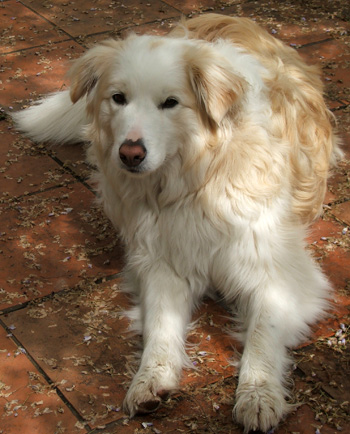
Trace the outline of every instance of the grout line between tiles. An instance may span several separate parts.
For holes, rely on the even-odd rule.
[[[76,290],[77,286],[67,289],[63,289],[59,291],[51,292],[50,294],[30,300],[24,302],[7,308],[0,309],[0,322],[2,315],[6,315],[26,308],[30,304],[38,303],[47,301],[53,299],[57,295],[64,293],[68,293],[71,291]],[[91,280],[97,285],[98,285],[118,279],[122,276],[122,271],[117,273],[116,273],[98,278],[94,280],[93,277]]]
[[[171,4],[170,5],[167,1],[161,0],[161,4],[162,3],[174,9],[180,13],[180,14],[185,15],[181,10],[182,9],[179,9]]]
[[[80,183],[76,180],[68,182],[67,182],[60,184],[58,184],[54,186],[48,187],[45,189],[41,189],[16,196],[11,197],[8,201],[5,201],[1,202],[0,200],[0,203],[8,203],[12,202],[19,201],[28,197],[39,195],[47,192],[56,190],[65,187],[72,185],[74,185]]]
[[[332,41],[334,41],[334,39],[332,38],[325,38],[327,39],[318,40],[320,41],[315,41],[307,43],[300,45],[296,44],[298,45],[298,49],[296,50],[302,49],[300,48],[308,47],[316,45],[321,44]]]
[[[4,57],[8,55],[19,53],[24,53],[31,50],[36,49],[45,48],[49,46],[47,45],[52,45],[52,46],[67,42],[75,42],[80,45],[79,42],[76,41],[70,37],[69,38],[49,43],[22,48],[20,49],[7,52],[0,53],[0,57]]]
[[[0,310],[0,320],[1,322],[1,317],[2,315],[6,315],[13,312],[24,309],[25,308],[29,305],[31,301],[27,301],[13,306],[8,307],[10,308],[5,308]]]
[[[334,108],[330,109],[331,112],[335,112],[339,110],[343,110],[349,108],[350,106],[350,104],[343,104],[339,106]],[[339,101],[338,101],[339,103],[341,102]]]
[[[48,155],[60,166],[72,176],[78,182],[82,184],[90,191],[96,196],[97,194],[96,192],[86,181],[88,178],[83,177],[74,172],[75,171],[68,166],[56,156],[49,153]]]

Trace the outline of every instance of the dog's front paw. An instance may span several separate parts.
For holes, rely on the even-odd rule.
[[[141,413],[149,413],[157,410],[162,400],[166,399],[172,391],[176,389],[177,385],[177,380],[175,377],[171,378],[162,378],[162,375],[158,375],[154,370],[151,376],[149,372],[136,374],[133,380],[124,400],[124,411],[132,417],[136,414]]]
[[[132,385],[129,390],[125,398],[123,403],[124,411],[132,417],[136,414],[140,414],[149,413],[157,410],[159,406],[161,401],[161,397],[156,393],[155,393],[148,388],[141,384],[136,385]]]
[[[271,383],[264,382],[260,384],[246,383],[239,384],[236,393],[236,404],[233,411],[233,415],[237,422],[243,425],[245,433],[246,432],[259,430],[265,432],[278,425],[283,416],[287,414],[289,409],[284,397],[284,391],[282,386]]]

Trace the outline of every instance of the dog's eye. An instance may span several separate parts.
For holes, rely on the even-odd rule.
[[[169,97],[161,104],[161,108],[164,109],[170,109],[174,107],[178,104],[178,102],[175,98],[171,97]]]
[[[112,97],[115,103],[119,105],[125,105],[127,103],[125,95],[122,93],[117,93],[112,96]]]

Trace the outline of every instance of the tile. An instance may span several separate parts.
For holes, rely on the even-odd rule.
[[[328,186],[330,191],[334,196],[336,202],[343,202],[348,200],[350,196],[349,174],[350,168],[350,124],[349,107],[345,107],[345,108],[334,111],[335,118],[337,123],[337,129],[338,135],[341,140],[341,148],[344,154],[344,158],[339,162],[337,167],[332,169],[331,176],[328,181]]]
[[[323,390],[330,395],[337,402],[333,404],[339,406],[346,400],[350,411],[350,377],[348,377],[349,368],[343,365],[344,359],[348,350],[345,345],[337,344],[343,337],[334,337],[340,330],[338,324],[338,330],[333,332],[333,337],[324,341],[320,341],[317,346],[313,346],[302,350],[299,355],[298,368],[302,370],[307,379],[311,383],[320,383]],[[309,362],[312,358],[312,363]]]
[[[29,360],[23,348],[16,345],[0,326],[0,432],[5,434],[32,433],[42,434],[66,432],[84,434],[87,430],[78,428],[75,424],[80,421],[75,417],[65,403],[61,400],[56,391],[54,384],[49,384],[43,376]]]
[[[316,420],[317,415],[316,411],[313,411],[309,405],[301,405],[297,410],[287,417],[285,421],[282,422],[278,428],[274,430],[274,434],[289,434],[293,433],[297,434],[313,434],[318,433],[317,428],[321,434],[337,434],[340,432],[335,427],[328,424],[321,423],[320,421]],[[345,430],[350,426],[346,423],[344,425]]]
[[[349,172],[350,168],[350,161],[346,159],[347,155],[347,152],[345,152],[345,159],[339,163],[337,167],[332,170],[332,176],[328,182],[328,187],[331,193],[335,196],[336,202],[343,202],[348,200],[350,196]],[[343,151],[346,151],[345,147]]]
[[[337,127],[339,135],[342,141],[342,149],[344,153],[344,160],[350,160],[350,111],[349,106],[346,106],[341,109],[334,111],[335,118],[337,122]],[[345,161],[342,166],[346,165]]]
[[[164,2],[157,0],[150,2],[145,2],[141,0],[133,0],[126,2],[112,2],[108,0],[100,0],[98,2],[92,0],[84,1],[83,7],[79,7],[73,2],[64,0],[60,0],[50,3],[34,0],[24,0],[23,3],[46,18],[73,37],[84,36],[91,34],[109,31],[115,31],[122,28],[137,25],[149,21],[159,20],[180,15],[178,11]]]
[[[308,231],[309,234],[307,240],[310,245],[311,243],[313,247],[319,247],[323,252],[325,249],[325,247],[329,241],[334,241],[344,238],[342,233],[344,226],[334,220],[328,216],[325,215],[312,224]]]
[[[350,255],[348,254],[349,238],[348,234],[343,233],[344,225],[332,219],[327,212],[324,217],[318,220],[311,226],[307,240],[310,249],[315,260],[321,267],[333,286],[334,291],[331,297],[331,305],[329,311],[323,320],[315,324],[312,328],[313,333],[309,340],[303,343],[302,347],[310,344],[311,341],[318,337],[328,337],[332,335],[335,325],[344,320],[349,314],[350,300],[348,288],[349,273],[348,272],[348,264],[350,259]]]
[[[127,29],[124,31],[122,31],[122,34],[126,34],[131,31],[137,34],[143,34],[158,35],[162,36],[166,35],[170,32],[172,28],[176,26],[180,20],[180,16],[176,16],[175,18],[171,18],[159,20],[155,22],[144,24]]]
[[[22,137],[11,129],[11,124],[4,121],[0,123],[0,138],[1,142],[0,153],[0,201],[43,190],[57,186],[75,182],[74,177],[68,173],[48,155],[47,151],[41,146],[33,144],[32,142]]]
[[[323,205],[325,205],[329,206],[336,201],[336,195],[332,193],[328,188],[327,190],[323,201]]]
[[[349,277],[349,268],[347,265],[350,260],[350,239],[349,232],[344,224],[334,220],[327,214],[323,219],[319,219],[311,228],[308,240],[310,248],[314,253],[314,255],[322,267],[325,273],[335,287],[338,296],[344,293],[348,287]],[[342,304],[349,305],[350,301],[350,296],[348,302],[342,301]],[[330,212],[333,213],[333,208]]]
[[[0,205],[0,225],[1,229],[0,246],[0,259],[2,266],[0,270],[1,291],[0,296],[0,308],[5,308],[72,287],[85,279],[94,279],[118,273],[123,265],[123,250],[117,235],[100,210],[94,206],[94,195],[83,185],[73,184],[66,187],[54,189],[36,195],[24,197],[19,200]]]
[[[349,367],[347,363],[349,356],[349,349],[348,347],[338,343],[339,337],[334,336],[328,339],[321,339],[315,344],[307,348],[299,350],[294,352],[296,371],[295,377],[296,377],[294,392],[299,403],[306,404],[308,415],[308,420],[313,422],[310,427],[319,428],[321,433],[327,433],[346,432],[350,431],[349,409]],[[289,432],[294,432],[293,426],[297,420],[296,416],[291,421]],[[333,335],[340,336],[341,330],[338,323],[337,330],[333,330]],[[346,329],[345,334],[349,333]]]
[[[55,42],[68,38],[65,34],[47,21],[19,2],[14,0],[10,0],[2,3],[2,7],[0,7],[0,26],[1,30],[0,39],[0,53],[15,51],[41,45],[50,41]]]
[[[349,292],[350,288],[349,269],[350,260],[349,237],[344,241],[344,248],[336,248],[332,245],[332,241],[328,241],[325,250],[328,249],[327,253],[322,262],[322,267],[326,274],[337,291],[336,294],[336,299],[339,299],[337,307],[336,305],[336,310],[341,311],[343,306],[350,306],[350,296]],[[338,242],[341,243],[342,239]]]
[[[44,46],[27,50],[22,52],[17,52],[4,55],[0,59],[0,80],[1,102],[2,107],[18,109],[41,96],[51,92],[62,90],[67,87],[67,81],[64,76],[68,69],[70,60],[80,56],[84,51],[82,47],[74,41],[52,44],[48,44]]]
[[[89,283],[71,291],[61,292],[46,300],[32,304],[22,310],[10,313],[4,319],[5,324],[14,326],[13,333],[41,367],[56,382],[60,383],[60,390],[91,426],[98,426],[126,417],[120,409],[127,388],[132,376],[131,372],[136,368],[138,363],[134,353],[139,349],[140,337],[132,337],[128,331],[128,323],[123,313],[129,304],[127,297],[119,290],[119,280],[100,285]],[[233,376],[233,368],[229,363],[229,358],[233,355],[232,342],[223,337],[222,325],[227,320],[222,316],[227,313],[213,303],[209,308],[205,304],[197,315],[198,323],[190,338],[191,347],[188,351],[192,361],[196,363],[197,371],[184,371],[184,379],[179,392],[174,399],[174,404],[183,399],[187,400],[188,390],[196,390]],[[207,339],[209,332],[212,339]]]
[[[348,200],[347,202],[341,203],[332,208],[332,214],[347,225],[349,228],[350,226],[350,203]],[[349,238],[350,232],[350,228],[346,234]]]
[[[277,38],[281,39],[291,46],[300,46],[314,44],[339,35],[346,34],[350,29],[350,27],[348,23],[338,20],[327,20],[320,22],[316,20],[308,20],[304,17],[301,17],[300,23],[284,23],[279,25],[274,33]]]
[[[313,45],[301,47],[298,51],[306,60],[314,63],[318,63],[322,66],[325,85],[325,93],[328,99],[332,101],[345,101],[345,103],[349,104],[350,97],[349,93],[350,79],[348,72],[348,68],[350,60],[350,49],[345,37],[344,40],[340,39],[334,39]]]
[[[216,0],[209,0],[205,1],[201,0],[187,0],[183,1],[179,0],[168,0],[166,2],[184,14],[196,13],[205,12],[210,12],[214,9],[221,8],[223,3],[227,3]],[[235,2],[229,2],[232,3],[237,3]]]
[[[229,311],[218,305],[212,300],[206,300],[195,314],[193,319],[194,323],[194,327],[190,332],[188,338],[189,345],[188,352],[189,357],[195,368],[195,372],[188,371],[182,380],[182,386],[190,385],[194,377],[196,387],[203,387],[216,381],[224,377],[226,378],[234,375],[235,371],[233,364],[238,361],[237,351],[241,350],[240,344],[231,337],[234,330],[234,325],[232,317]]]

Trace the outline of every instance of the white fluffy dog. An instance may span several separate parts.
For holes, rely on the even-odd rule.
[[[208,14],[180,24],[168,37],[132,36],[123,41],[109,40],[87,51],[71,68],[71,90],[52,95],[26,110],[13,115],[18,128],[36,141],[73,142],[84,138],[89,141],[88,158],[97,168],[96,180],[105,212],[120,232],[126,244],[127,262],[124,281],[135,296],[136,304],[131,315],[143,337],[144,349],[139,369],[132,382],[125,399],[125,409],[130,415],[155,410],[164,396],[178,387],[183,366],[188,364],[185,348],[186,331],[194,308],[209,288],[215,288],[232,308],[239,327],[244,350],[241,360],[233,415],[246,431],[259,429],[265,431],[276,425],[288,411],[285,380],[289,364],[287,348],[299,344],[326,307],[331,286],[305,250],[305,228],[321,211],[329,167],[341,155],[337,139],[332,131],[332,118],[322,98],[322,86],[317,67],[306,65],[292,48],[285,46],[249,20]]]

